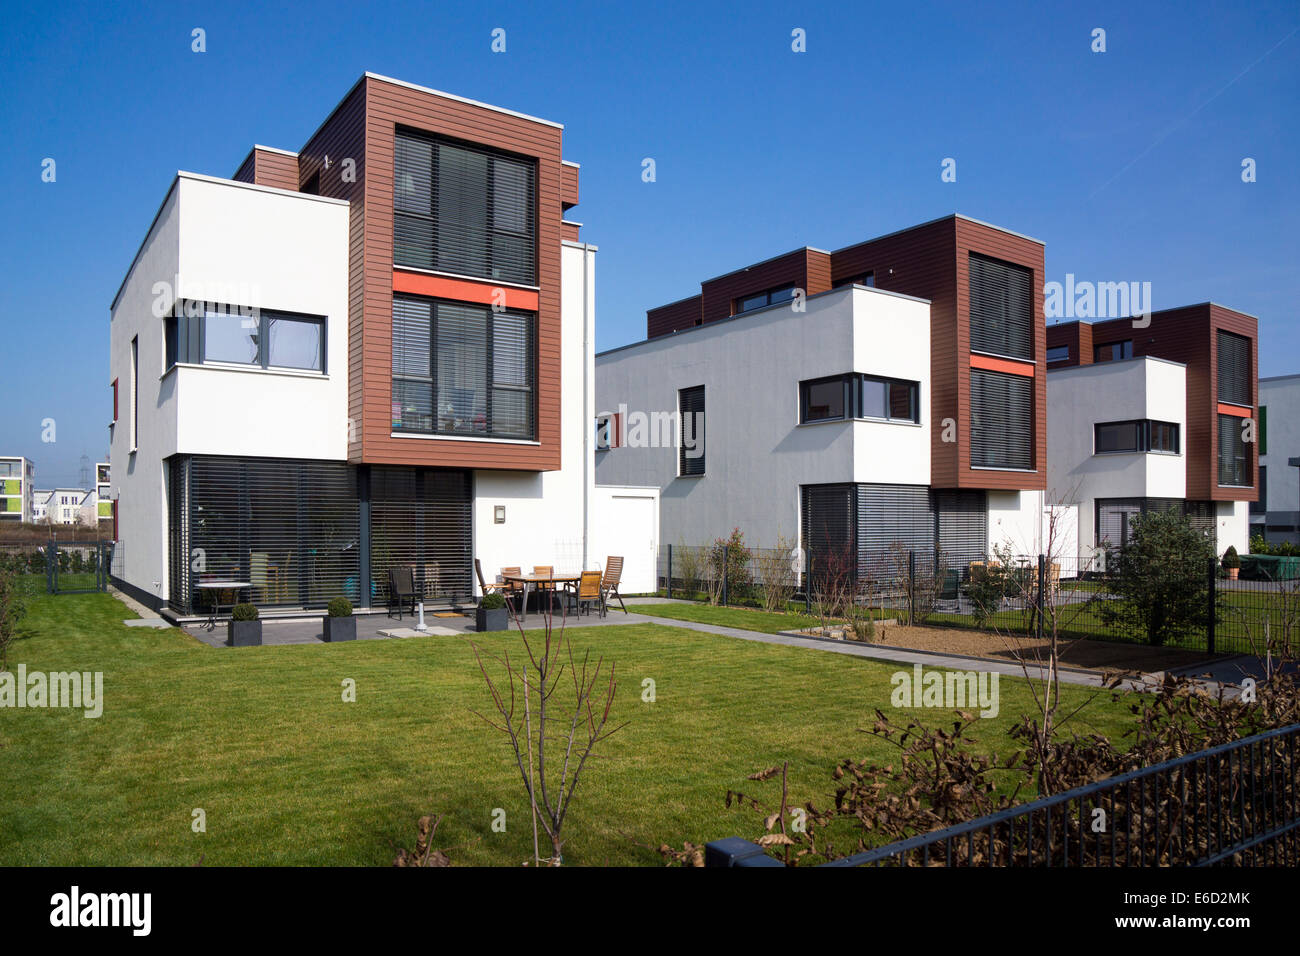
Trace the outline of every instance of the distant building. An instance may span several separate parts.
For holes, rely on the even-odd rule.
[[[1300,374],[1293,374],[1259,379],[1260,401],[1258,446],[1259,458],[1259,500],[1251,504],[1251,533],[1263,536],[1271,545],[1285,542],[1300,543],[1300,457],[1300,390]]]
[[[16,457],[0,457],[0,521],[18,523],[33,521],[33,491],[32,487],[34,464],[23,456]]]

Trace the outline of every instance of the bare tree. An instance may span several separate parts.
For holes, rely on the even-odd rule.
[[[490,717],[476,711],[476,715],[508,738],[528,798],[532,820],[535,864],[561,865],[564,840],[563,829],[575,790],[589,759],[597,756],[595,747],[627,724],[607,728],[616,693],[615,666],[611,661],[603,678],[603,657],[591,663],[589,650],[577,659],[561,616],[558,633],[554,629],[554,614],[548,604],[541,635],[527,633],[516,615],[515,621],[527,661],[512,661],[508,650],[488,657],[504,669],[504,678],[493,679],[478,645],[470,642],[491,696],[495,716]],[[541,857],[539,827],[551,843],[549,857]],[[557,696],[562,684],[573,691],[566,704]]]

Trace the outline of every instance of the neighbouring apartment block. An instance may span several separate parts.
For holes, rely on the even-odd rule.
[[[1046,348],[1043,303],[1044,246],[1036,240],[958,214],[837,250],[801,249],[701,283],[701,294],[647,312],[647,340],[596,356],[598,423],[597,476],[600,484],[659,487],[662,542],[700,546],[741,527],[751,545],[772,548],[781,536],[809,550],[816,561],[847,554],[861,572],[897,544],[926,556],[938,551],[950,569],[984,558],[996,544],[1029,555],[1042,548],[1047,480]],[[668,423],[681,422],[676,439]]]
[[[1214,538],[1219,553],[1232,544],[1241,554],[1248,550],[1248,510],[1257,495],[1260,384],[1257,374],[1257,319],[1211,302],[1152,313],[1149,317],[1053,324],[1047,328],[1048,388],[1048,487],[1052,502],[1078,507],[1078,554],[1083,566],[1101,566],[1105,553],[1127,542],[1134,517],[1154,510],[1178,509]]]
[[[254,604],[317,607],[342,594],[361,608],[384,605],[389,568],[409,564],[426,601],[450,601],[474,594],[473,557],[489,569],[532,562],[571,568],[592,564],[594,253],[565,213],[578,202],[578,166],[563,160],[561,125],[367,72],[297,153],[256,146],[231,180],[181,171],[175,177],[111,306],[111,376],[114,400],[110,461],[99,495],[114,501],[120,584],[153,607],[193,612],[203,582],[247,580]]]
[[[1260,378],[1259,383],[1258,481],[1259,499],[1250,505],[1251,534],[1258,534],[1271,544],[1289,543],[1300,544],[1300,374]]]
[[[30,522],[34,520],[34,490],[33,486],[34,466],[32,461],[22,456],[0,457],[0,521],[16,523]]]

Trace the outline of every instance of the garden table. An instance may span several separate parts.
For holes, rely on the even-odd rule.
[[[580,573],[553,573],[551,574],[510,574],[502,576],[503,580],[509,583],[523,585],[523,594],[519,617],[522,623],[526,618],[527,602],[530,586],[534,586],[540,591],[545,589],[545,585],[576,585],[581,579]]]
[[[251,582],[243,581],[207,581],[196,584],[196,589],[213,591],[213,602],[210,608],[210,614],[207,626],[209,630],[215,629],[216,617],[219,612],[220,604],[219,598],[222,591],[238,591],[251,588]]]

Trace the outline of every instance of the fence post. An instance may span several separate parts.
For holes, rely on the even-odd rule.
[[[805,612],[811,615],[812,607],[811,593],[812,581],[812,561],[811,548],[805,552],[805,570],[804,581],[805,603]]]
[[[57,592],[57,569],[58,555],[56,541],[52,536],[47,547],[46,555],[47,575],[47,593],[53,594]]]
[[[1215,654],[1217,607],[1217,569],[1218,561],[1217,557],[1211,557],[1207,563],[1209,593],[1208,601],[1207,640],[1207,653]]]
[[[1043,614],[1045,587],[1045,556],[1039,553],[1037,564],[1036,629],[1036,637],[1041,641],[1044,627]]]
[[[672,545],[668,543],[667,548],[667,596],[670,600],[672,597]]]
[[[721,590],[721,605],[725,607],[728,603],[729,551],[729,543],[724,543],[723,548],[723,558],[721,571],[722,575]]]
[[[908,625],[911,626],[915,624],[915,550],[909,550],[908,583],[907,593]]]

